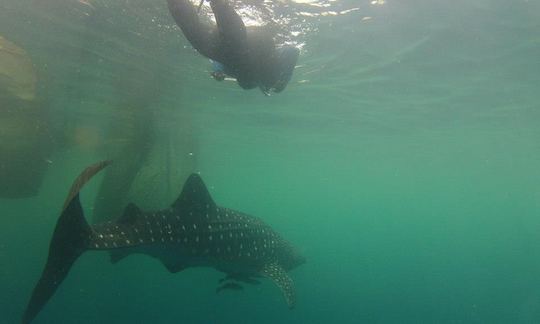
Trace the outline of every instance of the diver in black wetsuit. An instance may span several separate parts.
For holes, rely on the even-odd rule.
[[[241,18],[227,2],[227,0],[209,0],[218,27],[205,24],[199,20],[197,9],[189,0],[167,0],[170,13],[188,40],[198,52],[214,61],[213,65],[214,71],[211,76],[220,81],[227,75],[235,78],[240,86],[245,89],[252,89],[258,86],[267,96],[272,91],[277,93],[284,90],[291,77],[299,55],[299,49],[290,46],[276,47],[272,34],[265,27],[246,27]]]

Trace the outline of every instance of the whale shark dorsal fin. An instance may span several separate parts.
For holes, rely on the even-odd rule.
[[[185,183],[182,192],[178,198],[174,203],[172,207],[178,210],[199,210],[216,207],[216,205],[211,196],[208,190],[201,177],[197,173],[192,173],[188,178]]]
[[[271,263],[264,265],[260,272],[260,273],[270,279],[280,288],[289,308],[294,308],[296,301],[294,283],[285,270],[282,266],[277,263]]]

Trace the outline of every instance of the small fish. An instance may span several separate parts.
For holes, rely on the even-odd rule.
[[[228,282],[224,284],[216,289],[216,293],[220,293],[222,291],[226,289],[230,290],[239,291],[243,290],[243,288],[240,284],[232,282]]]
[[[227,276],[219,280],[219,283],[223,283],[229,281],[238,281],[254,285],[259,285],[260,281],[249,276],[244,274],[228,274]]]

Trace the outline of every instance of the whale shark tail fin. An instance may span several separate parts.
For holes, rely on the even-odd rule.
[[[23,317],[22,322],[24,324],[31,322],[55,292],[57,288],[66,277],[71,267],[80,255],[88,249],[88,245],[92,234],[92,229],[85,219],[79,196],[79,192],[86,183],[97,173],[108,165],[110,161],[103,161],[95,164],[85,169],[74,182],[67,197],[61,214],[57,222],[49,247],[49,253],[46,265],[39,280],[34,289],[29,303]]]

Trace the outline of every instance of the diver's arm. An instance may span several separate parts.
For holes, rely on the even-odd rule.
[[[197,11],[194,5],[188,0],[167,0],[169,10],[175,21],[182,31],[185,36],[191,44],[198,52],[207,57],[215,60],[219,60],[217,51],[218,41],[218,37],[217,30],[213,27],[203,23],[199,19]]]

